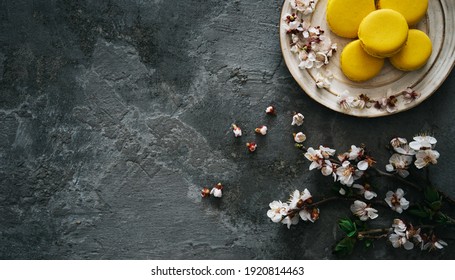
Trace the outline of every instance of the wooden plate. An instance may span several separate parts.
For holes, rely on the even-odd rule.
[[[416,27],[428,34],[433,44],[433,52],[426,65],[421,69],[410,72],[405,72],[395,69],[387,60],[381,73],[376,77],[368,81],[360,83],[351,81],[345,77],[340,68],[339,57],[344,46],[352,40],[339,37],[332,33],[326,22],[326,10],[327,0],[319,0],[313,13],[305,18],[310,21],[312,26],[320,26],[325,31],[325,35],[330,37],[333,43],[337,43],[338,50],[331,59],[329,64],[323,67],[333,73],[333,79],[331,85],[328,89],[320,89],[316,87],[316,74],[322,69],[300,69],[298,66],[300,62],[296,54],[291,52],[291,37],[286,32],[283,19],[285,15],[293,13],[289,0],[285,0],[282,9],[280,20],[280,43],[285,62],[291,74],[301,87],[312,99],[333,110],[358,117],[377,117],[392,114],[385,110],[378,109],[374,106],[367,108],[345,110],[340,105],[340,95],[347,90],[351,96],[356,97],[365,93],[370,99],[377,100],[401,92],[409,87],[420,94],[419,98],[411,102],[397,101],[396,109],[393,113],[397,113],[414,107],[422,102],[435,92],[451,72],[455,61],[455,2],[451,0],[435,0],[429,1],[429,6],[426,16]]]

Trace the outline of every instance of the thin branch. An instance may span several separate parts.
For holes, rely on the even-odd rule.
[[[403,183],[420,191],[424,191],[423,190],[420,186],[409,181],[397,175],[385,172],[375,167],[371,167],[371,169],[375,170],[379,175],[387,177],[392,178],[399,181]]]

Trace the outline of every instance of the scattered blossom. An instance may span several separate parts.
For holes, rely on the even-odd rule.
[[[440,155],[438,151],[428,149],[426,150],[419,150],[416,155],[416,161],[414,162],[415,166],[419,169],[421,169],[425,167],[430,164],[437,164],[437,159],[438,159]]]
[[[247,145],[246,146],[250,152],[252,152],[256,151],[257,147],[257,144],[254,142],[249,142],[245,144]]]
[[[242,131],[240,127],[235,124],[231,124],[233,125],[231,126],[235,137],[239,137],[242,136]]]
[[[265,111],[266,113],[267,114],[272,115],[276,115],[276,110],[274,106],[268,106]]]
[[[358,189],[361,196],[362,195],[366,198],[364,199],[370,200],[377,196],[377,194],[371,190],[371,186],[368,184],[363,185],[357,184],[355,184],[351,187]]]
[[[354,215],[359,217],[361,221],[365,221],[369,219],[374,219],[378,217],[377,210],[368,206],[365,202],[358,200],[357,200],[351,205],[350,209],[351,211]]]
[[[386,165],[386,170],[389,172],[395,172],[400,176],[404,178],[408,176],[409,174],[408,168],[412,162],[413,159],[412,156],[394,153],[389,160],[389,164]]]
[[[210,197],[212,194],[214,197],[221,198],[222,196],[222,191],[224,187],[221,183],[217,183],[212,189],[205,187],[201,190],[201,196],[204,198]]]
[[[209,197],[211,193],[211,190],[209,188],[205,187],[201,190],[201,196],[204,198]]]
[[[300,113],[295,113],[293,116],[291,125],[295,125],[299,126],[303,125],[304,120],[304,116]]]
[[[288,14],[283,17],[283,22],[284,20],[286,25],[284,26],[287,33],[296,33],[297,31],[302,32],[304,31],[302,24],[304,23],[297,15],[296,13],[291,13],[293,14]]]
[[[404,191],[400,188],[398,188],[396,192],[389,191],[386,193],[386,197],[385,199],[386,203],[390,206],[392,210],[396,211],[397,213],[401,213],[409,207],[409,201],[407,201],[404,197]]]
[[[261,126],[255,129],[255,132],[262,135],[266,135],[267,134],[267,130],[268,130],[267,126],[263,126],[265,125]]]
[[[223,186],[221,183],[217,183],[219,184],[215,185],[210,192],[210,194],[211,194],[215,197],[221,198],[222,196],[222,191],[224,187]]]
[[[397,105],[398,101],[398,98],[394,95],[390,95],[389,97],[385,97],[378,99],[375,103],[374,107],[379,110],[384,110],[388,112],[389,113],[393,113],[397,111],[398,109]]]
[[[323,73],[320,71],[318,71],[315,77],[316,85],[317,87],[321,89],[324,88],[330,88],[331,84],[332,81],[334,77],[331,71],[327,71],[324,73]]]
[[[415,141],[410,142],[409,145],[411,148],[417,151],[419,150],[432,149],[437,142],[436,138],[426,135],[422,135],[424,136],[416,136],[412,139]]]
[[[291,8],[303,13],[304,15],[308,15],[312,13],[313,13],[314,10],[316,5],[317,0],[290,0],[290,2]]]
[[[408,104],[412,102],[420,97],[420,93],[419,93],[415,91],[411,88],[407,88],[407,89],[403,91],[403,97],[405,101],[405,104]]]
[[[300,132],[296,133],[294,133],[294,141],[298,143],[304,143],[302,142],[306,141],[306,135],[304,133]]]
[[[338,96],[338,103],[341,108],[346,111],[350,111],[352,109],[362,109],[366,107],[366,102],[364,99],[355,97],[351,95],[349,91],[346,90]]]
[[[299,18],[294,14],[286,15],[283,19],[285,23],[284,27],[287,33],[291,34],[291,52],[296,54],[300,62],[298,66],[302,69],[320,68],[329,63],[329,60],[337,49],[336,43],[332,43],[330,38],[324,35],[324,31],[318,26],[316,27],[312,26],[306,21]]]

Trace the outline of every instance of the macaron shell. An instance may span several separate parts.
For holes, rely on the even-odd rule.
[[[347,78],[353,81],[360,82],[368,80],[374,77],[379,74],[384,64],[384,59],[374,57],[365,52],[361,45],[360,40],[355,40],[346,45],[343,50],[340,57],[341,70]]]
[[[378,4],[378,9],[392,9],[396,11],[401,13],[405,18],[409,26],[413,26],[417,24],[424,16],[428,8],[428,0],[379,0],[377,6]]]
[[[409,28],[405,18],[399,12],[389,9],[381,9],[370,13],[362,20],[359,26],[358,36],[365,50],[371,55],[381,58],[393,56],[395,54],[400,50],[405,43],[407,38]]]
[[[432,51],[432,43],[429,37],[422,31],[415,29],[410,29],[409,32],[408,39],[405,45],[400,52],[390,58],[390,62],[398,69],[405,71],[411,71],[419,69],[425,65],[431,55]]]
[[[360,23],[364,17],[376,9],[374,0],[329,0],[327,4],[326,15],[326,19],[329,26],[333,33],[339,36],[347,38],[356,38],[358,34],[358,30]]]

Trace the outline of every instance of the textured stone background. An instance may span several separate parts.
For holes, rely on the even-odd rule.
[[[358,119],[328,110],[307,97],[292,78],[283,62],[279,46],[278,29],[281,1],[260,0],[201,1],[129,0],[93,1],[65,0],[1,0],[0,8],[0,259],[318,259],[333,258],[332,245],[342,236],[335,224],[337,219],[350,215],[347,202],[335,203],[323,207],[320,220],[314,224],[300,224],[290,229],[270,222],[266,215],[269,202],[276,199],[284,200],[292,190],[308,188],[317,199],[330,195],[331,180],[308,170],[309,164],[293,146],[291,121],[292,111],[302,112],[306,118],[303,130],[308,135],[307,146],[327,145],[344,152],[351,145],[364,143],[373,151],[379,166],[384,166],[389,158],[384,146],[390,138],[398,135],[409,138],[422,131],[433,133],[439,141],[437,149],[441,154],[439,165],[431,173],[432,180],[450,195],[455,197],[453,163],[455,119],[455,75],[451,74],[443,85],[431,98],[410,111],[379,119]],[[453,232],[445,231],[440,234],[450,244],[446,250],[430,253],[394,249],[383,241],[376,242],[374,250],[358,249],[352,257],[361,259],[392,258],[455,258]],[[220,200],[201,200],[198,189],[218,182],[225,184],[225,196]],[[235,140],[229,128],[235,122],[244,128],[244,137]],[[260,147],[255,154],[247,154],[245,141],[256,139]],[[271,129],[266,137],[258,137],[251,131],[263,123]],[[372,223],[379,226],[389,225],[392,216],[382,215]],[[264,109],[273,103],[279,111],[276,117],[265,116]],[[400,185],[384,181],[380,195]]]

